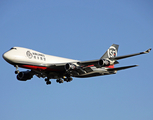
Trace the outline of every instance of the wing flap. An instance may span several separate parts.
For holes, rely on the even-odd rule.
[[[130,65],[132,66],[127,66],[114,68],[108,68],[107,71],[115,71],[122,70],[134,67],[139,66],[137,65]]]

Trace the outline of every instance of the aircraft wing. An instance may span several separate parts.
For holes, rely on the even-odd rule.
[[[112,64],[116,64],[120,63],[116,60],[118,60],[126,58],[135,56],[148,53],[151,51],[151,48],[143,52],[132,54],[121,56],[108,58],[111,60],[114,60],[115,62]],[[93,65],[97,67],[100,67],[98,65],[99,59],[97,60],[83,61],[77,62],[78,65],[84,66]]]
[[[98,65],[99,59],[95,60],[85,61],[71,62],[70,63],[70,64],[74,64],[78,66],[83,67],[94,66],[99,68],[101,66]],[[68,63],[61,63],[57,64],[52,64],[47,67],[54,68],[59,68],[63,67],[64,69],[64,66]],[[118,64],[120,62],[116,61],[115,62],[114,64]]]
[[[108,58],[111,60],[118,60],[126,58],[135,56],[148,53],[151,51],[151,48],[143,52],[132,54],[121,56]]]
[[[84,61],[77,62],[78,65],[81,66],[85,67],[91,65],[97,66],[98,68],[98,63],[99,59],[97,60]]]
[[[88,66],[93,65],[98,68],[100,67],[98,63],[100,59],[96,60],[84,61],[77,62],[78,65],[83,66]],[[114,64],[119,64],[119,62],[117,61],[115,61]]]
[[[139,66],[137,65],[130,65],[132,66],[127,66],[114,68],[108,68],[107,71],[115,71],[122,70],[134,67]]]

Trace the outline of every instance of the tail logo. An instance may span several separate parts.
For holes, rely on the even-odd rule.
[[[111,46],[108,50],[108,56],[109,58],[114,57],[118,56],[117,55],[117,51],[115,47],[113,46]]]

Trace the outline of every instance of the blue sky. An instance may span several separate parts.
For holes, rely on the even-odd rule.
[[[24,0],[20,1],[14,0],[2,0],[0,3],[0,36],[1,44],[0,51],[1,55],[13,46],[20,46],[36,50],[48,54],[69,58],[80,60],[90,60],[99,59],[113,43],[120,45],[118,55],[124,55],[143,51],[153,47],[153,17],[152,10],[153,2],[150,0],[136,0],[124,1],[118,0],[114,1],[106,0],[101,1],[85,0],[76,0],[78,1],[70,0],[65,1],[59,0],[53,1],[46,0],[42,1],[38,0]],[[35,120],[33,119],[41,120],[43,119],[48,120],[57,120],[61,119],[72,120],[82,120],[86,119],[91,120],[95,119],[98,120],[137,120],[153,120],[153,89],[152,68],[153,50],[149,54],[120,60],[120,64],[115,66],[120,66],[138,64],[138,67],[126,70],[120,71],[115,75],[95,77],[82,79],[74,78],[72,82],[68,83],[58,84],[53,79],[51,85],[47,86],[42,78],[41,79],[34,77],[31,81],[23,82],[16,80],[16,75],[14,74],[15,68],[4,61],[2,56],[0,60],[1,66],[0,95],[0,119],[3,120]]]

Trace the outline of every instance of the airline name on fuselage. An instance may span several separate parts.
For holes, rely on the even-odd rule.
[[[36,56],[45,57],[45,55],[43,54],[32,52],[32,54]]]
[[[33,52],[27,51],[26,53],[27,57],[31,59],[32,58],[34,57],[36,59],[46,60],[45,55],[40,53]]]

